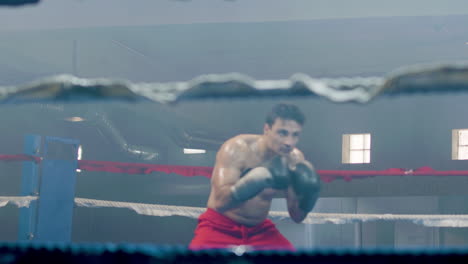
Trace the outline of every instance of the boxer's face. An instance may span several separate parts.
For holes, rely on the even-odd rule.
[[[282,155],[286,155],[290,153],[295,147],[298,142],[300,134],[302,130],[302,126],[294,120],[286,120],[279,118],[277,118],[271,127],[267,124],[264,125],[264,134],[269,148],[278,154]]]

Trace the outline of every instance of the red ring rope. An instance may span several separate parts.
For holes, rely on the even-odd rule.
[[[204,176],[210,179],[213,168],[204,166],[161,165],[154,164],[130,163],[103,161],[78,160],[78,169],[85,171],[102,171],[116,173],[139,174],[149,174],[153,172],[163,172],[168,174],[172,173],[184,176]],[[321,177],[322,181],[326,182],[330,182],[338,178],[341,178],[346,181],[350,181],[353,179],[380,176],[468,176],[468,171],[459,171],[455,170],[443,171],[438,171],[427,166],[416,169],[412,169],[392,168],[384,170],[362,170],[358,171],[346,170],[318,170],[317,172]],[[21,154],[15,155],[6,155],[0,154],[0,161],[33,161],[40,164],[42,157]]]

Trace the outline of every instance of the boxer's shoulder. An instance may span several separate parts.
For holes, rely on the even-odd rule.
[[[258,136],[249,134],[242,134],[231,138],[226,141],[219,150],[217,158],[220,160],[226,160],[226,159],[242,168],[246,168],[251,166],[251,159],[257,155],[254,152],[252,146],[257,139],[258,141]]]
[[[249,152],[252,150],[252,146],[258,141],[260,137],[259,135],[249,134],[240,134],[229,139],[224,143],[222,148],[229,150],[231,150]]]

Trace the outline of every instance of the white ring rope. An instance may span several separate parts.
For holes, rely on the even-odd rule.
[[[243,97],[279,95],[296,95],[315,94],[336,102],[352,102],[367,103],[376,96],[385,92],[391,93],[425,91],[466,91],[468,80],[468,62],[461,61],[448,64],[444,63],[414,65],[400,68],[388,74],[384,77],[321,78],[315,78],[303,73],[293,74],[289,79],[271,80],[256,80],[246,75],[238,73],[216,74],[204,74],[186,82],[146,83],[132,83],[128,81],[107,79],[88,79],[80,78],[70,75],[62,75],[52,76],[23,85],[17,86],[0,86],[0,103],[37,102],[54,100],[60,101],[77,100],[84,100],[83,95],[96,99],[107,100],[112,99],[139,100],[143,98],[160,103],[168,103],[197,98],[232,97],[233,93]]]
[[[327,213],[309,213],[303,223],[306,224],[324,224],[328,223],[335,224],[346,224],[379,220],[390,221],[410,221],[416,224],[431,227],[468,227],[468,215],[439,215],[381,214],[361,214]],[[75,198],[75,205],[79,207],[100,208],[104,207],[109,208],[126,208],[132,210],[141,215],[158,216],[183,216],[192,218],[196,218],[207,209],[206,208],[198,207],[172,206],[168,205],[150,204],[110,201],[81,198]],[[0,196],[0,207],[5,207],[9,202],[19,207],[29,207],[30,203],[38,198],[34,196]],[[290,220],[288,212],[272,211],[269,216],[273,221]]]
[[[136,203],[124,202],[108,201],[91,199],[81,198],[75,198],[75,205],[81,207],[102,207],[121,208],[125,208],[130,209],[141,215],[158,216],[183,216],[192,218],[196,218],[202,213],[206,210],[206,208],[196,207],[172,206],[168,205],[150,204]]]
[[[20,208],[23,207],[29,207],[31,201],[37,200],[37,197],[35,196],[0,196],[0,207],[4,207],[5,206],[9,203],[11,203],[15,205]]]
[[[97,94],[106,94],[108,98],[122,96],[129,99],[136,99],[137,96],[142,96],[156,102],[165,103],[176,101],[178,97],[184,92],[200,86],[216,83],[218,87],[230,82],[235,83],[240,86],[245,86],[257,91],[264,90],[282,90],[286,91],[291,90],[295,85],[299,84],[308,90],[336,102],[343,102],[354,101],[363,103],[368,101],[378,94],[385,81],[383,77],[367,77],[337,78],[333,79],[327,78],[314,78],[302,73],[297,73],[293,75],[288,79],[278,80],[256,80],[240,73],[228,73],[226,74],[207,74],[199,76],[187,82],[149,83],[132,83],[127,81],[106,79],[90,79],[80,78],[70,75],[61,75],[53,76],[38,80],[26,85],[18,86],[0,86],[0,101],[11,96],[15,97],[21,95],[36,94],[41,91],[42,99],[51,99],[63,92],[67,91],[72,94],[87,87],[89,92],[101,89]]]

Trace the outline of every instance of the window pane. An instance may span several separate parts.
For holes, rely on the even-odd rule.
[[[460,146],[458,150],[458,159],[461,160],[467,160],[468,158],[468,147],[466,146]]]
[[[460,130],[459,133],[459,145],[463,145],[467,146],[468,144],[468,130]]]
[[[350,163],[363,163],[363,157],[364,159],[363,151],[361,150],[350,151]]]
[[[371,146],[371,138],[370,134],[364,134],[364,149],[366,149],[370,150]]]
[[[364,136],[361,134],[357,135],[350,135],[350,149],[355,150],[363,149],[364,145]]]
[[[370,163],[370,150],[365,150],[364,153],[364,163]]]

